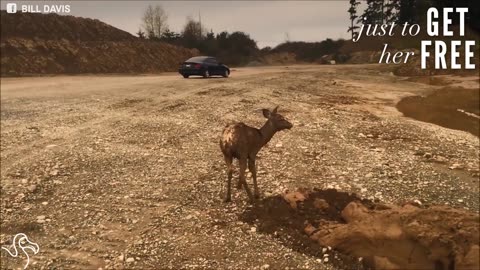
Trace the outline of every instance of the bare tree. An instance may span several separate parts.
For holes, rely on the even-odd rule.
[[[290,41],[290,36],[289,32],[285,32],[285,43],[289,43]]]
[[[142,19],[143,23],[143,27],[146,33],[148,34],[149,38],[161,38],[163,33],[168,27],[167,22],[168,16],[164,9],[159,5],[153,6],[149,5],[145,11]]]
[[[143,23],[143,27],[146,33],[149,34],[154,32],[154,9],[152,5],[149,5],[145,11],[142,19]]]
[[[168,27],[167,22],[168,16],[164,9],[160,6],[158,4],[155,8],[155,15],[154,19],[155,25],[154,31],[156,36],[160,38],[163,33]]]

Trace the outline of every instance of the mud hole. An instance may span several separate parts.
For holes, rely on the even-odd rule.
[[[476,136],[479,136],[480,128],[480,109],[478,105],[480,102],[480,91],[477,89],[453,88],[442,88],[425,97],[415,96],[403,98],[395,107],[406,116],[414,119],[439,125],[448,128],[466,131]]]
[[[478,256],[479,248],[479,218],[477,214],[444,206],[422,207],[415,203],[407,203],[403,205],[390,205],[359,198],[356,194],[341,192],[334,189],[321,190],[315,189],[313,191],[301,190],[263,199],[257,206],[245,211],[240,218],[247,223],[256,225],[259,232],[269,234],[278,239],[285,245],[296,251],[321,258],[330,257],[332,264],[342,269],[430,269],[434,270],[461,269],[477,269],[480,265]]]

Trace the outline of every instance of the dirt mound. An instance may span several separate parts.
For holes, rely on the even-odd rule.
[[[147,73],[176,70],[179,63],[190,57],[198,54],[197,50],[188,49],[160,42],[151,42],[137,38],[130,34],[97,20],[52,14],[8,14],[3,10],[1,20],[2,24],[1,51],[1,76],[18,76],[36,74],[52,74],[103,73]]]
[[[478,89],[450,88],[443,88],[425,97],[417,96],[403,98],[397,105],[397,109],[405,115],[421,121],[433,123],[445,127],[469,132],[480,137],[480,110],[478,106],[480,102],[480,94]]]
[[[63,16],[55,14],[17,13],[9,14],[1,10],[1,40],[14,38],[58,40],[63,39],[81,41],[129,41],[136,40],[136,37],[125,31],[113,27],[96,19],[82,18],[71,16]]]
[[[360,199],[356,195],[330,190],[322,190],[290,192],[283,195],[265,199],[255,208],[246,211],[242,217],[248,222],[259,222],[260,231],[277,235],[281,232],[288,235],[284,238],[297,239],[292,246],[314,255],[321,256],[327,246],[343,254],[343,262],[351,265],[342,265],[348,269],[361,268],[358,261],[347,256],[361,257],[366,266],[378,269],[476,269],[480,266],[478,254],[479,248],[479,218],[477,214],[442,206],[422,208],[409,203],[401,206],[382,204]],[[307,237],[316,242],[318,246],[306,243]]]
[[[196,54],[196,51],[158,42],[150,42],[138,40],[117,42],[109,41],[90,42],[62,40],[35,40],[16,38],[1,42],[1,74],[13,76],[35,74],[66,74],[89,73],[150,73],[164,71],[175,71],[179,63]]]

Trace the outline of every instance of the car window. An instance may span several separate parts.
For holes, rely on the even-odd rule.
[[[207,62],[213,64],[218,64],[217,60],[214,58],[209,58],[208,57]]]
[[[193,57],[185,61],[188,62],[195,62],[200,63],[206,61],[206,58],[204,57]]]

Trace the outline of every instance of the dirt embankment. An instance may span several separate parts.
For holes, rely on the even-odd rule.
[[[174,71],[179,63],[192,56],[198,54],[197,50],[188,49],[160,42],[152,42],[140,39],[128,33],[97,20],[70,16],[62,16],[54,14],[8,14],[2,10],[1,21],[2,25],[1,42],[1,76],[18,76],[36,74],[58,74],[97,73],[150,73],[164,71]]]
[[[301,240],[300,234],[304,232],[326,249],[315,248],[319,253],[322,249],[324,259],[328,260],[330,247],[340,252],[340,256],[350,255],[363,259],[363,264],[368,268],[385,269],[477,269],[480,265],[478,257],[479,247],[479,218],[477,214],[444,206],[421,207],[413,202],[401,206],[384,204],[361,199],[355,195],[329,189],[323,190],[290,192],[263,200],[260,206],[246,212],[243,217],[248,223],[258,219],[262,231],[277,235],[279,231]],[[302,242],[297,245],[309,245],[305,238]]]

